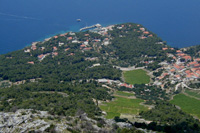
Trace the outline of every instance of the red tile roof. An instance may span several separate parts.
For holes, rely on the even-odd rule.
[[[169,48],[162,48],[162,50],[167,50]]]
[[[68,37],[67,40],[72,40],[73,38],[72,37]]]
[[[66,48],[65,51],[67,51],[71,48]]]
[[[57,50],[57,46],[56,48],[54,45],[53,50]]]
[[[191,60],[192,59],[191,56],[184,56],[183,58],[186,60]]]
[[[180,53],[183,51],[178,50],[175,52]]]
[[[173,72],[176,70],[174,69],[169,70],[172,72]]]
[[[154,36],[151,34],[147,36],[152,37]]]
[[[83,44],[81,45],[79,46],[81,47],[85,47],[87,46]]]
[[[55,56],[59,55],[58,54],[58,52],[53,52],[52,54]]]
[[[34,64],[34,62],[32,61],[30,62],[26,62],[29,64]]]
[[[142,32],[145,34],[149,34],[149,32],[147,31]]]

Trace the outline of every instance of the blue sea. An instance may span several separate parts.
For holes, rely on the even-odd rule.
[[[0,0],[0,54],[4,54],[16,50],[21,49],[35,41],[39,41],[59,33],[70,31],[77,31],[84,26],[99,23],[106,27],[106,25],[129,22],[139,23],[155,33],[171,46],[180,48],[200,44],[200,0]],[[76,22],[76,19],[81,19],[81,22]]]

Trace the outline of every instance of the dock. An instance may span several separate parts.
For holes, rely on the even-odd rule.
[[[84,27],[79,30],[81,31],[93,28],[98,28],[102,26],[99,24],[94,24],[96,25],[88,26]]]

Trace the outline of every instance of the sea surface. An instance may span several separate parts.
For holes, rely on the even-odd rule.
[[[31,42],[43,40],[43,39],[56,34],[71,31],[79,31],[80,28],[98,23],[102,24],[103,26],[120,23],[129,22],[139,23],[155,33],[171,46],[180,48],[200,44],[200,0],[0,0],[0,54],[4,54],[13,51],[24,48],[26,46],[31,44]],[[76,22],[76,19],[81,19],[81,22]]]

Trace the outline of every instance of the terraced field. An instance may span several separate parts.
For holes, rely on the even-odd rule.
[[[200,118],[200,100],[198,100],[189,96],[187,96],[183,94],[179,94],[175,96],[174,96],[173,100],[169,101],[172,103],[179,106],[180,108],[181,106],[181,109],[187,113],[188,113],[199,118]]]
[[[116,94],[120,96],[115,96],[116,99],[115,100],[110,102],[105,102],[101,104],[103,105],[100,105],[100,108],[107,113],[106,118],[110,119],[115,117],[116,116],[120,116],[122,114],[130,114],[134,115],[140,113],[138,112],[147,110],[147,107],[145,107],[142,105],[139,104],[145,101],[141,100],[142,99],[133,99],[129,97],[134,96],[134,94],[128,93],[117,91]]]

